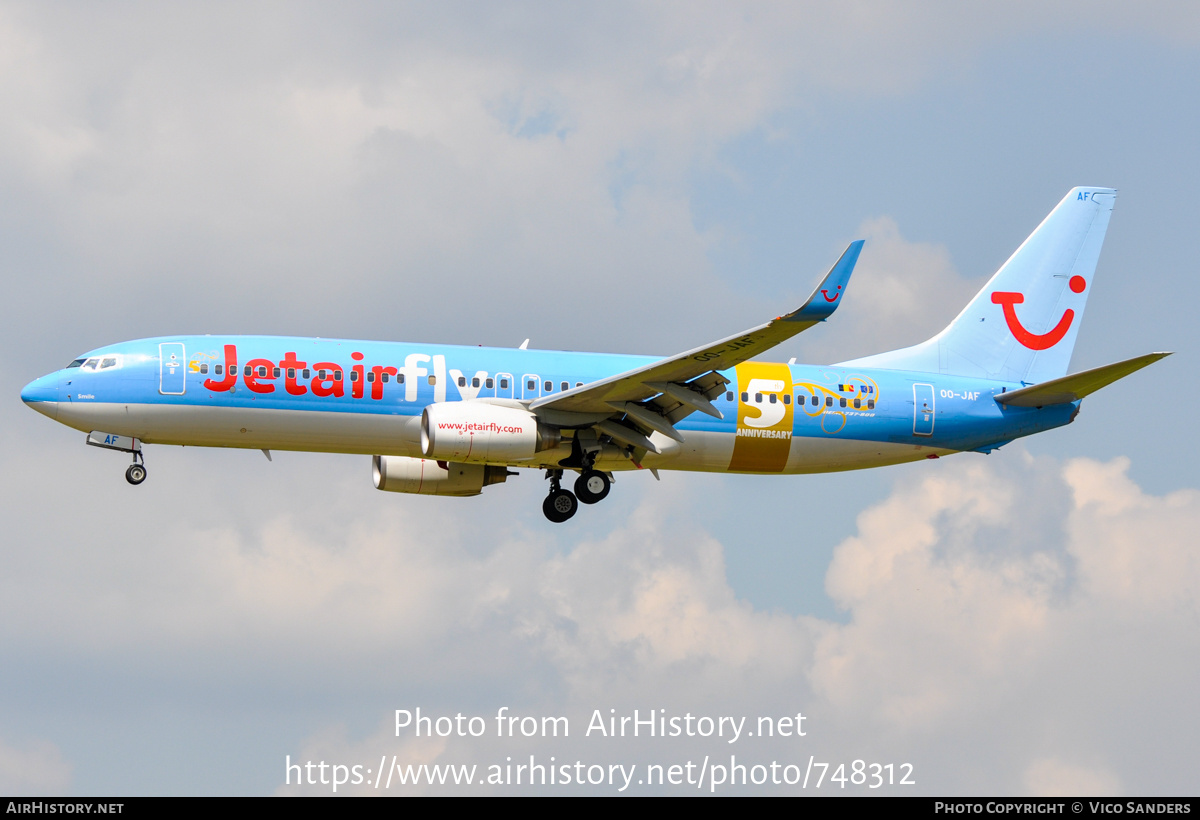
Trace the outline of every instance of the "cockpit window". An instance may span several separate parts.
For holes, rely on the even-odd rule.
[[[93,371],[120,368],[122,364],[122,357],[119,353],[114,355],[93,357],[75,360],[67,367],[72,368],[79,367],[85,370],[91,370]]]

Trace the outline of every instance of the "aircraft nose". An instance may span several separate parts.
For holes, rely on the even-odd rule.
[[[59,378],[57,373],[36,379],[25,386],[21,392],[21,398],[31,408],[53,419],[57,417],[59,396]]]

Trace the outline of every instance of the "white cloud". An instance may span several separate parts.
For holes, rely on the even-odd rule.
[[[493,700],[524,714],[569,714],[577,733],[595,707],[628,715],[634,708],[757,716],[801,709],[812,719],[803,750],[847,760],[889,753],[914,762],[921,791],[1057,794],[1171,791],[1176,765],[1165,773],[1129,757],[1144,733],[1157,739],[1145,757],[1194,758],[1193,717],[1179,724],[1197,668],[1193,603],[1178,592],[1200,588],[1187,537],[1200,518],[1200,495],[1193,490],[1162,498],[1147,496],[1123,475],[1127,464],[1033,459],[1016,452],[1000,458],[965,457],[931,466],[928,477],[899,485],[891,497],[860,515],[857,535],[839,546],[828,579],[830,592],[850,613],[846,625],[754,611],[727,588],[721,546],[685,523],[688,499],[658,496],[605,538],[579,543],[569,555],[538,558],[522,570],[535,576],[519,595],[502,595],[516,607],[478,626],[494,633],[487,643],[511,648],[519,637],[548,697]],[[734,748],[700,740],[671,745],[642,741],[606,745],[577,736],[554,744],[454,738],[419,761],[427,763],[487,763],[528,754],[604,762],[736,752],[744,760],[796,756],[794,743],[744,739]],[[374,760],[396,748],[415,761],[409,740],[396,740],[388,722],[370,737],[331,744],[344,760]],[[1138,583],[1115,587],[1100,568],[1134,566],[1146,549],[1137,531],[1151,519],[1158,558],[1141,566]],[[1147,664],[1161,668],[1167,679],[1152,684],[1141,675]],[[1114,697],[1137,721],[1112,720]],[[333,755],[314,740],[304,754]],[[1114,629],[1131,612],[1136,620]]]
[[[1183,547],[1196,525],[1196,493],[1149,497],[1125,478],[1121,464],[954,460],[868,511],[830,570],[830,591],[847,606],[848,625],[756,611],[728,588],[724,546],[707,533],[705,500],[649,493],[628,523],[584,537],[545,533],[511,512],[508,500],[380,499],[359,475],[272,477],[223,465],[171,484],[163,453],[137,498],[120,494],[120,476],[73,451],[67,464],[34,433],[10,447],[4,481],[11,516],[0,600],[5,651],[37,659],[20,680],[32,690],[55,663],[91,665],[123,683],[169,680],[154,692],[190,712],[184,691],[285,703],[308,740],[300,754],[375,754],[399,745],[408,760],[503,752],[502,746],[384,744],[389,733],[334,728],[312,699],[397,708],[435,688],[480,710],[502,700],[549,712],[655,705],[752,714],[810,710],[823,724],[807,747],[851,759],[870,753],[920,756],[920,782],[931,790],[1174,789],[1192,775],[1171,761],[1195,760],[1195,558]],[[737,135],[776,128],[772,116],[823,95],[903,95],[1033,18],[1074,33],[1080,10],[1098,32],[1135,28],[1182,42],[1195,41],[1195,10],[1081,6],[990,11],[819,4],[738,5],[617,7],[467,6],[348,9],[127,7],[0,7],[0,172],[34,260],[57,254],[53,266],[10,257],[29,296],[7,300],[11,348],[66,360],[62,344],[189,329],[358,335],[514,344],[530,332],[512,329],[528,317],[550,340],[592,349],[679,350],[679,319],[706,328],[714,311],[738,316],[747,306],[712,276],[707,255],[715,236],[696,229],[687,181]],[[862,224],[870,243],[850,294],[856,308],[838,317],[852,340],[822,347],[826,361],[901,345],[937,331],[971,293],[941,246],[907,241],[889,216]],[[66,768],[51,746],[0,754],[31,788],[59,789]]]
[[[711,273],[706,237],[694,225],[687,187],[695,171],[718,165],[717,153],[731,138],[770,127],[771,115],[826,93],[906,94],[938,65],[958,60],[1013,26],[1012,15],[882,5],[629,6],[549,11],[542,3],[484,12],[475,7],[204,9],[76,6],[71,15],[11,6],[0,12],[0,169],[80,273],[55,272],[86,288],[101,280],[124,304],[157,298],[164,275],[190,296],[172,319],[208,323],[215,314],[231,324],[217,329],[348,334],[366,324],[393,335],[398,315],[424,337],[457,322],[483,329],[481,341],[496,343],[515,317],[536,311],[549,343],[628,349],[606,322],[615,312],[641,336],[632,349],[678,347],[677,332],[664,327],[662,304],[679,316],[702,316],[718,304],[741,316],[744,300]],[[860,304],[877,304],[872,323],[857,325],[865,346],[936,309],[906,304],[916,294],[938,305],[948,266],[937,248],[902,247],[876,277]],[[865,226],[880,244],[901,242],[889,222]],[[860,283],[870,284],[874,262],[869,252]]]
[[[1147,496],[1126,477],[1127,459],[1105,464],[1080,459],[1059,467],[1050,461],[1027,459],[1019,465],[1008,461],[967,461],[903,488],[859,518],[859,534],[839,547],[827,581],[831,594],[850,610],[851,623],[831,629],[818,647],[813,682],[833,707],[876,732],[933,733],[943,740],[977,731],[994,738],[1004,720],[1017,721],[1022,730],[979,755],[1015,762],[1032,753],[1023,781],[1006,786],[1049,792],[1091,782],[1100,790],[1162,791],[1164,783],[1129,760],[1127,751],[1145,730],[1168,757],[1189,730],[1175,727],[1180,711],[1188,712],[1185,681],[1197,673],[1194,592],[1200,585],[1200,567],[1194,558],[1190,534],[1200,522],[1200,494],[1190,489],[1161,498]],[[1060,525],[1031,532],[1024,521],[1048,521],[1047,510],[1059,509],[1053,484],[1071,492],[1073,501]],[[1119,698],[1143,723],[1139,726],[1110,727],[1111,698]]]
[[[1101,796],[1116,796],[1122,793],[1120,782],[1111,772],[1093,770],[1083,766],[1070,764],[1054,759],[1040,759],[1031,763],[1025,774],[1024,786],[1027,794],[1038,797]]]
[[[804,340],[806,360],[825,362],[842,361],[915,344],[933,336],[951,321],[983,284],[983,280],[966,279],[957,272],[945,247],[934,243],[912,242],[904,239],[894,218],[882,216],[864,221],[855,232],[856,237],[865,239],[866,243],[847,293],[846,304],[831,323],[828,333]]]
[[[59,794],[64,792],[70,784],[72,767],[64,758],[58,747],[48,741],[41,740],[30,743],[26,748],[16,748],[0,740],[0,789],[7,795],[32,794]]]

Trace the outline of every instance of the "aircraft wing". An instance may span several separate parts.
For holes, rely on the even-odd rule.
[[[709,400],[721,393],[727,380],[718,373],[759,355],[829,317],[840,303],[864,243],[859,240],[851,243],[805,303],[794,311],[742,332],[639,368],[533,401],[529,407],[550,422],[570,426],[574,415],[577,422],[587,423],[583,417],[591,416],[591,423],[613,416],[625,415],[640,422],[642,426],[681,440],[670,424],[696,410],[722,417]],[[616,422],[605,422],[600,429],[612,435],[609,429]]]

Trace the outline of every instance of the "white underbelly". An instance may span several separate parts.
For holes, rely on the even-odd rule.
[[[210,407],[183,405],[145,405],[61,403],[58,421],[84,431],[96,430],[137,437],[148,444],[163,444],[364,454],[420,456],[420,417],[304,410]]]

